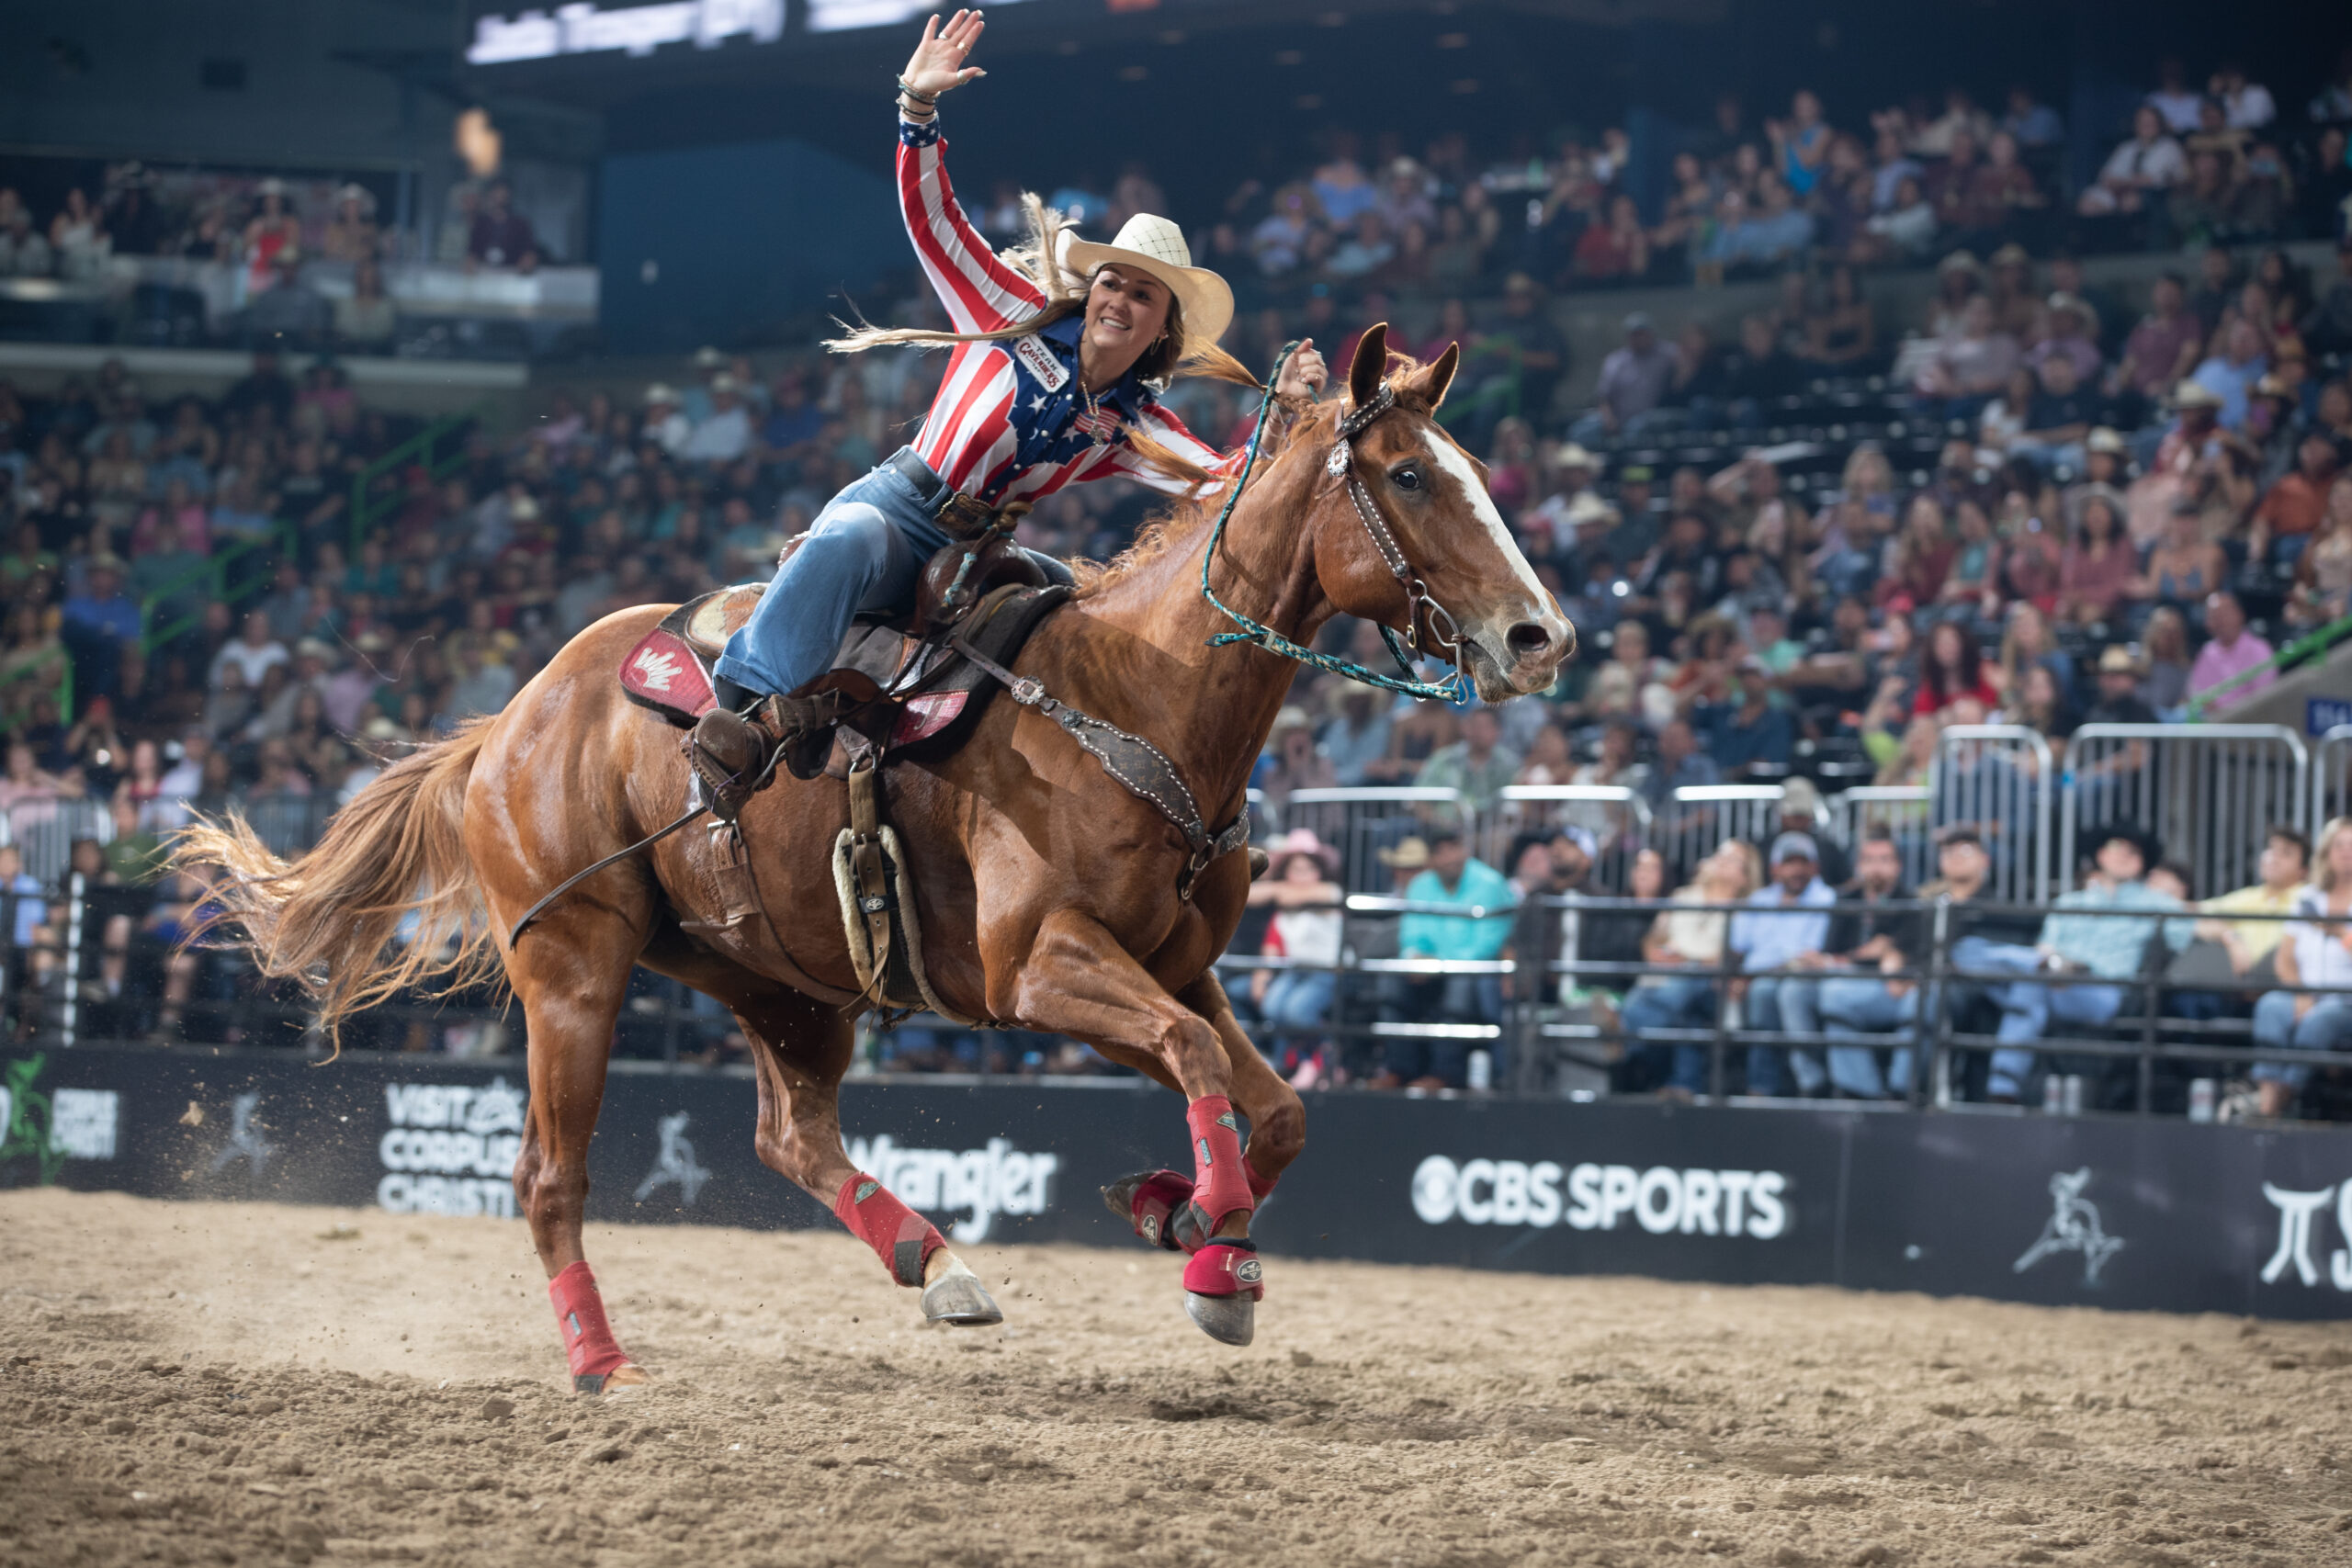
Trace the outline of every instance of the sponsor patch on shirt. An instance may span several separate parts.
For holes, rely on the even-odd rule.
[[[1047,392],[1058,391],[1069,380],[1069,371],[1055,354],[1035,334],[1013,340],[1011,345],[1015,357]]]

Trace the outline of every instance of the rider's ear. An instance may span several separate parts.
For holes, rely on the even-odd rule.
[[[1365,331],[1358,344],[1349,375],[1350,396],[1352,407],[1362,410],[1378,394],[1386,369],[1387,351],[1386,338],[1387,325],[1385,321],[1374,325]]]
[[[1414,388],[1425,398],[1431,410],[1441,405],[1459,365],[1460,350],[1458,343],[1450,344],[1437,361],[1422,369],[1414,379]]]

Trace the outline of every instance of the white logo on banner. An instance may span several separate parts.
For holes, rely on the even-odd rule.
[[[239,1159],[246,1159],[250,1177],[258,1181],[276,1150],[252,1123],[263,1096],[255,1090],[232,1098],[232,1128],[228,1140],[215,1152],[209,1168],[216,1175]]]
[[[553,17],[536,9],[522,12],[511,21],[496,15],[477,18],[475,40],[466,50],[469,64],[490,65],[616,50],[641,59],[665,44],[690,40],[707,50],[739,35],[766,44],[780,39],[784,25],[784,0],[682,0],[605,11],[582,0],[558,6]]]
[[[635,1200],[642,1201],[665,1184],[678,1187],[682,1204],[690,1207],[711,1173],[698,1164],[692,1143],[684,1136],[690,1117],[685,1111],[660,1117],[657,1125],[662,1144],[655,1163],[635,1190]]]
[[[392,1212],[515,1217],[512,1176],[520,1151],[526,1096],[499,1077],[487,1085],[391,1084],[385,1089],[390,1126],[379,1142],[379,1157],[386,1172],[376,1191],[380,1207]]]
[[[60,1087],[51,1092],[51,1150],[69,1157],[90,1159],[116,1158],[119,1105],[117,1091]],[[0,1130],[6,1126],[7,1110],[0,1107]]]
[[[1629,1217],[1652,1235],[1674,1234],[1775,1238],[1787,1231],[1786,1176],[1775,1171],[1683,1169],[1584,1163],[1566,1168],[1555,1162],[1476,1159],[1458,1163],[1443,1156],[1430,1156],[1415,1170],[1410,1194],[1419,1219],[1435,1226],[1457,1218],[1469,1224],[1612,1230]]]
[[[960,1151],[899,1148],[888,1135],[848,1141],[848,1156],[858,1168],[880,1181],[910,1208],[927,1212],[970,1211],[947,1228],[956,1240],[972,1245],[986,1239],[995,1214],[1031,1215],[1045,1213],[1050,1202],[1049,1181],[1061,1162],[1055,1153],[1022,1153],[1004,1138],[990,1139],[985,1149]]]
[[[2037,1241],[2013,1264],[2013,1272],[2023,1273],[2051,1255],[2068,1252],[2080,1254],[2084,1261],[2083,1285],[2096,1288],[2103,1264],[2125,1245],[2124,1239],[2106,1235],[2097,1206],[2080,1196],[2093,1176],[2088,1166],[2075,1171],[2054,1173],[2048,1183],[2054,1208]]]
[[[2267,1181],[2263,1185],[2263,1195],[2279,1211],[2279,1231],[2276,1248],[2259,1274],[2265,1284],[2277,1283],[2290,1268],[2303,1287],[2316,1287],[2323,1275],[2313,1258],[2314,1217],[2335,1200],[2338,1228],[2352,1242],[2352,1181],[2307,1191],[2280,1189]],[[2339,1247],[2330,1255],[2326,1276],[2337,1291],[2352,1292],[2352,1253]]]

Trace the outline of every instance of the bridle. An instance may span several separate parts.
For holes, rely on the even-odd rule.
[[[1408,617],[1403,639],[1385,623],[1377,623],[1381,638],[1397,662],[1402,676],[1389,676],[1297,643],[1220,601],[1210,583],[1210,569],[1219,552],[1225,529],[1253,472],[1281,372],[1299,345],[1295,341],[1283,347],[1263,392],[1239,475],[1216,520],[1203,561],[1201,590],[1204,599],[1241,628],[1211,637],[1210,647],[1243,642],[1365,684],[1417,697],[1459,703],[1466,694],[1465,644],[1454,617],[1437,603],[1403,552],[1392,530],[1354,470],[1352,443],[1358,435],[1395,407],[1394,390],[1384,382],[1375,395],[1340,418],[1325,472],[1344,483],[1354,512],[1383,561],[1407,594]],[[1451,654],[1454,669],[1442,681],[1429,683],[1415,677],[1412,660],[1419,653],[1438,650]],[[1433,649],[1423,650],[1420,631],[1426,619]]]

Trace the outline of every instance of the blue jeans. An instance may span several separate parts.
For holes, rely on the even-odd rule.
[[[1259,1010],[1268,1030],[1278,1034],[1314,1033],[1322,1028],[1334,997],[1336,976],[1329,971],[1285,970],[1275,973]]]
[[[1920,990],[1916,984],[1898,998],[1884,980],[1859,976],[1829,977],[1821,982],[1818,1006],[1824,1032],[1833,1040],[1862,1041],[1900,1030],[1905,1039],[1919,1015]],[[1915,1055],[1912,1044],[1894,1046],[1886,1072],[1882,1077],[1875,1048],[1870,1045],[1832,1045],[1828,1051],[1830,1077],[1837,1087],[1866,1100],[1907,1094],[1911,1087]]]
[[[1988,1095],[2022,1100],[2025,1083],[2034,1070],[2036,1052],[2018,1047],[2045,1036],[2053,1019],[2061,1023],[2101,1027],[2111,1021],[2122,1005],[2124,993],[2120,987],[2104,984],[2058,986],[2023,982],[1988,985],[1984,990],[2003,1012],[1996,1037],[2010,1047],[1993,1052],[1987,1085]],[[1953,945],[1953,963],[1958,969],[2032,975],[2041,968],[2041,954],[2033,948],[1969,937]]]
[[[861,612],[896,612],[911,605],[922,569],[935,552],[952,543],[910,481],[891,467],[881,465],[842,489],[815,519],[804,541],[783,565],[746,624],[730,637],[715,670],[720,677],[761,693],[788,694],[826,674],[854,616]],[[1070,580],[1066,566],[1032,552],[1032,558],[1057,582]]]
[[[2254,1011],[2253,1034],[2257,1046],[2314,1050],[2352,1050],[2352,998],[2320,998],[2299,1021],[2293,1014],[2299,997],[2296,993],[2274,992],[2262,996]],[[2312,1068],[2301,1063],[2260,1063],[2252,1067],[2251,1076],[2255,1080],[2281,1082],[2298,1090],[2308,1081]]]
[[[1668,1028],[1700,1029],[1712,1027],[1715,1020],[1715,988],[1711,981],[1672,976],[1639,984],[1629,993],[1620,1013],[1623,1028],[1642,1055],[1654,1061],[1671,1052],[1668,1085],[1696,1094],[1709,1092],[1708,1051],[1704,1045],[1688,1043],[1637,1043],[1645,1031]]]
[[[1751,982],[1743,1006],[1743,1022],[1747,1029],[1769,1032],[1813,1033],[1819,1031],[1817,1003],[1820,983],[1806,977],[1763,977]],[[1747,1051],[1747,1088],[1752,1095],[1777,1096],[1786,1092],[1782,1071],[1784,1058],[1792,1070],[1797,1092],[1807,1099],[1816,1095],[1826,1080],[1818,1052],[1804,1048],[1757,1044]]]

